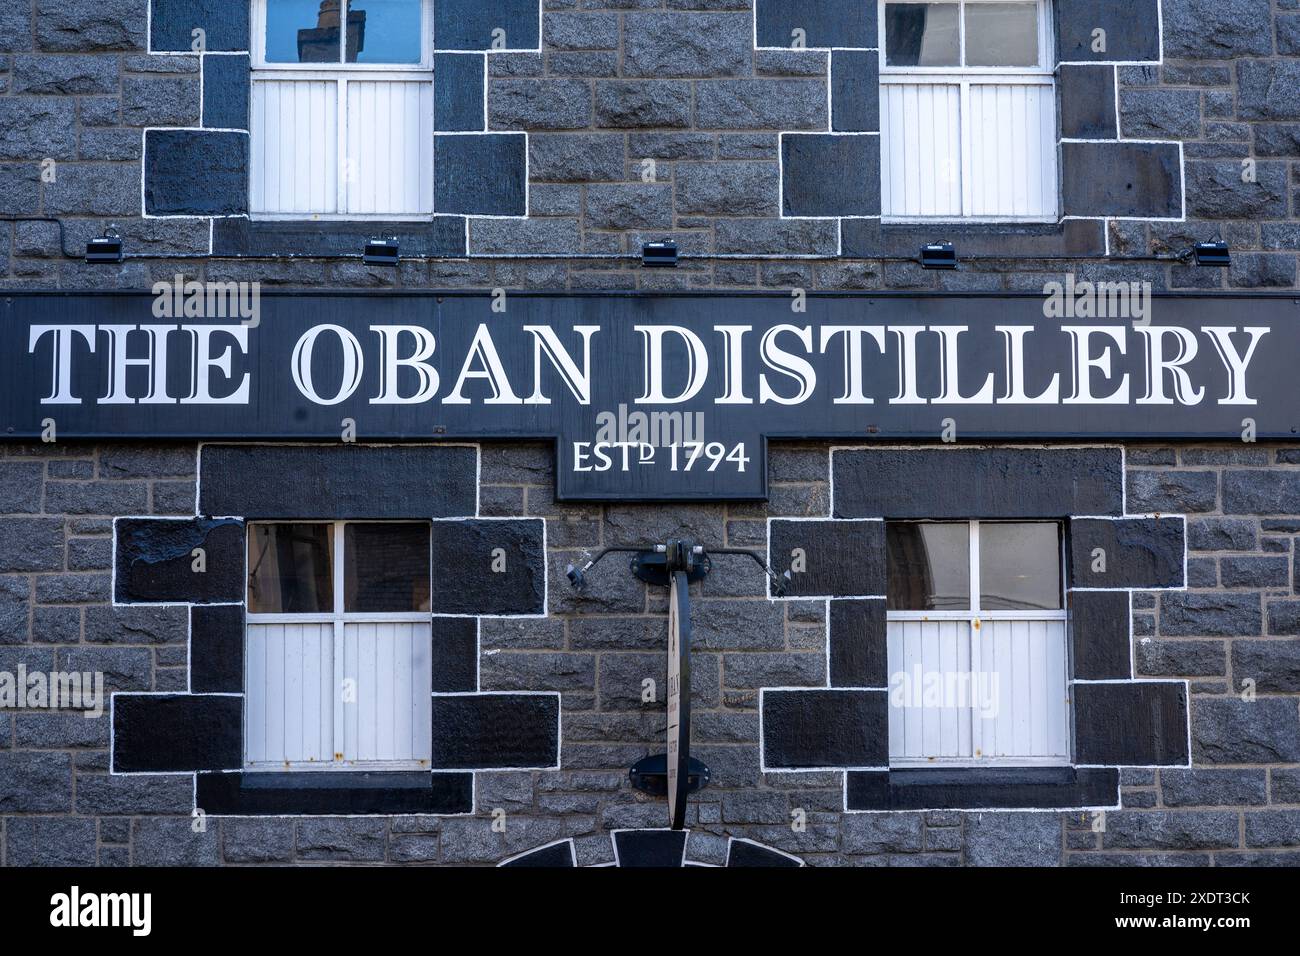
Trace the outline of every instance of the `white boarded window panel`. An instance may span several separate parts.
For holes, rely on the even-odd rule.
[[[355,702],[344,707],[344,760],[349,761],[425,761],[430,750],[429,721],[418,717],[430,710],[432,624],[420,623],[348,623],[344,625],[343,656],[344,678],[355,681]]]
[[[351,80],[347,82],[348,172],[347,190],[349,212],[368,215],[391,214],[396,215],[429,214],[433,211],[433,181],[432,84],[426,81],[367,81]]]
[[[331,761],[334,716],[333,625],[329,623],[307,623],[299,624],[254,624],[248,625],[246,750],[249,765],[275,766]]]
[[[1054,85],[1047,83],[968,82],[964,95],[962,85],[933,82],[887,82],[881,84],[882,128],[882,211],[887,218],[992,218],[1051,219],[1057,215],[1056,129]]]
[[[1068,763],[1070,754],[1067,687],[1066,626],[1063,620],[1015,621],[981,619],[974,644],[969,620],[924,621],[898,620],[888,622],[887,647],[891,691],[889,725],[891,763],[904,766],[940,762]],[[964,699],[945,699],[943,703],[967,704],[963,707],[912,706],[912,696],[900,704],[893,696],[902,674],[915,694],[925,694],[924,682],[931,674],[942,680],[949,674],[971,675]],[[996,709],[973,689],[983,679],[979,693],[996,693]]]
[[[338,82],[330,80],[258,80],[252,84],[252,211],[257,214],[332,214],[338,212],[338,159],[337,136],[338,110]]]
[[[981,716],[979,729],[983,754],[990,758],[1055,758],[1067,763],[1070,754],[1067,691],[1066,626],[1064,621],[1026,621],[982,620],[979,635],[979,665],[981,672],[998,677],[997,715],[990,718]]]
[[[952,84],[928,83],[882,83],[882,127],[885,147],[882,151],[882,198],[884,215],[898,217],[956,217],[962,214],[961,189],[960,86]]]
[[[431,624],[411,622],[344,623],[338,685],[336,681],[334,627],[332,623],[250,624],[248,628],[247,691],[247,752],[249,766],[269,768],[332,762],[336,717],[342,721],[344,762],[379,762],[426,763],[430,748]],[[352,680],[353,701],[343,703],[341,680]]]
[[[927,676],[970,671],[970,624],[966,621],[890,621],[887,627],[887,647],[891,694],[889,726],[891,760],[924,761],[927,757],[972,758],[971,713],[969,707],[912,706],[917,700],[924,701],[925,681]],[[894,701],[895,687],[900,675],[906,675],[907,699],[900,707]]]
[[[1047,218],[1056,215],[1056,128],[1054,87],[1047,84],[1014,84],[972,83],[969,88],[970,177],[967,215],[979,218],[1014,216],[1018,218]]]

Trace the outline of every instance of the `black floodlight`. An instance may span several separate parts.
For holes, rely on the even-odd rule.
[[[954,245],[948,242],[938,242],[922,246],[920,256],[921,265],[925,269],[934,269],[951,270],[957,268],[957,256]]]
[[[363,260],[364,264],[393,267],[398,265],[400,257],[399,252],[399,243],[396,237],[386,238],[376,238],[369,239],[364,249]]]
[[[114,230],[108,229],[102,237],[90,239],[87,245],[85,260],[87,264],[114,264],[123,262],[124,256],[122,240]]]
[[[678,263],[678,248],[676,243],[670,239],[661,241],[645,243],[642,249],[642,257],[643,267],[648,268],[677,267]]]
[[[1230,250],[1228,244],[1223,241],[1209,241],[1196,243],[1193,248],[1194,259],[1197,266],[1206,267],[1216,267],[1225,268],[1230,266]]]

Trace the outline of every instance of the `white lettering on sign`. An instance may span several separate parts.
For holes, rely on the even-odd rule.
[[[577,325],[568,330],[529,324],[507,333],[479,323],[463,353],[446,354],[446,337],[418,325],[370,325],[365,340],[339,324],[319,324],[306,329],[293,345],[288,372],[298,393],[314,405],[331,406],[352,399],[370,375],[366,401],[374,405],[550,405],[562,401],[587,406],[593,402],[593,353],[628,370],[627,392],[613,396],[612,406],[639,386],[633,405],[679,406],[703,396],[716,406],[802,406],[824,391],[833,405],[1174,405],[1195,407],[1210,398],[1219,405],[1255,405],[1247,377],[1269,327],[1100,324],[1051,327],[996,325],[1000,345],[966,325],[718,325],[705,332],[674,325],[638,325],[640,356],[600,355],[601,325]],[[248,405],[252,394],[250,340],[264,328],[241,324],[32,324],[28,334],[28,353],[42,356],[41,405]]]

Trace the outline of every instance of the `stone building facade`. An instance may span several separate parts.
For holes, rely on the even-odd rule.
[[[29,708],[0,710],[0,859],[8,866],[292,863],[495,864],[514,859],[587,866],[670,856],[700,864],[919,865],[1296,865],[1300,854],[1300,447],[1284,441],[1079,440],[1063,445],[772,441],[767,501],[667,503],[557,501],[554,450],[535,441],[293,445],[106,438],[0,442],[0,672],[101,671],[113,704],[102,720]],[[1300,300],[1300,7],[1292,0],[1055,0],[1052,11],[1061,213],[1050,222],[911,224],[883,220],[877,4],[839,0],[439,0],[431,6],[433,213],[419,221],[288,221],[249,214],[255,5],[227,0],[19,0],[0,8],[0,295],[147,293],[160,281],[256,282],[272,293],[773,293],[1041,294],[1049,281],[1147,282],[1156,291]],[[419,519],[434,523],[434,604],[433,787],[244,786],[242,745],[246,526],[258,518]],[[1075,754],[1062,775],[923,783],[887,765],[883,658],[836,635],[885,635],[883,518],[1059,518],[1068,540]],[[627,768],[663,747],[664,700],[643,698],[643,680],[664,681],[666,593],[604,565],[578,593],[564,571],[603,549],[675,538],[760,553],[779,573],[788,542],[854,562],[853,578],[800,583],[776,601],[762,570],[744,555],[715,555],[711,575],[694,589],[693,754],[710,766],[710,785],[690,797],[686,845],[661,846],[665,802],[631,789]],[[960,270],[922,270],[916,249],[938,238],[957,244]],[[124,241],[121,264],[87,265],[81,250],[109,227]],[[501,547],[516,570],[500,578],[477,574],[456,556]],[[1194,243],[1219,237],[1232,249],[1229,269],[1198,268],[1186,254]],[[682,253],[677,269],[643,269],[642,243],[671,237]],[[396,269],[361,262],[364,241],[382,233],[402,244]],[[1116,556],[1111,589],[1088,579],[1088,557],[1099,543]],[[194,546],[212,563],[200,586],[185,570]],[[999,494],[969,484],[969,475],[1004,476]],[[39,298],[57,322],[64,298]],[[845,522],[875,524],[849,542]]]

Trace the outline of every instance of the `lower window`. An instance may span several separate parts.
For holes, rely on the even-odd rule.
[[[430,525],[423,523],[322,522],[318,523],[251,523],[248,535],[245,762],[248,769],[345,769],[394,770],[427,768],[430,762],[431,664],[430,567]]]
[[[1067,624],[1062,591],[1063,548],[1060,524],[1052,522],[891,522],[887,524],[888,590],[889,753],[891,766],[1044,766],[1069,764],[1071,751],[1068,688]]]

